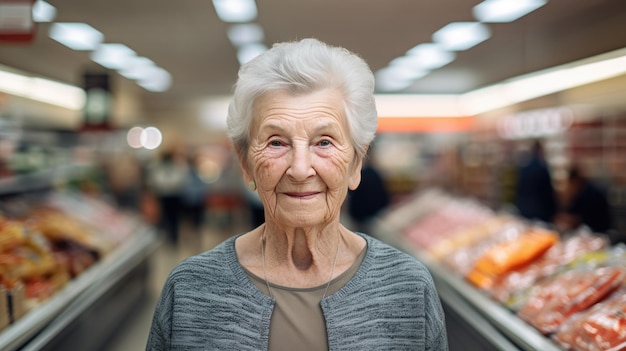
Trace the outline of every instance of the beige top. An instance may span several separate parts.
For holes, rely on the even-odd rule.
[[[296,350],[302,351],[313,350],[328,350],[328,343],[325,323],[320,304],[326,285],[309,288],[294,288],[277,285],[269,282],[276,304],[270,321],[269,346],[269,351]],[[365,256],[366,249],[363,249],[351,267],[346,271],[331,281],[326,296],[333,294],[343,287],[354,275],[360,266]],[[255,285],[265,294],[270,296],[264,279],[244,269]]]

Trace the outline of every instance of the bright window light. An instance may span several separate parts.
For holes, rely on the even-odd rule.
[[[514,21],[546,4],[548,0],[486,0],[472,8],[474,17],[481,22],[492,23],[501,23]]]
[[[456,51],[466,50],[488,39],[491,34],[489,28],[484,24],[477,22],[454,22],[445,26],[433,34],[433,40],[442,47],[447,50]]]
[[[122,44],[100,44],[97,48],[91,55],[92,60],[106,68],[116,70],[121,69],[131,64],[132,60],[136,55],[133,50]]]
[[[84,23],[53,23],[50,29],[49,37],[74,50],[82,51],[93,50],[105,39],[102,33],[90,26]]]
[[[214,7],[219,18],[223,21],[229,23],[234,23],[249,22],[255,20],[257,16],[257,8],[254,0],[213,0]]]
[[[38,22],[51,22],[55,19],[57,11],[55,7],[48,3],[42,0],[38,0],[34,3],[32,11],[33,21]]]
[[[263,44],[257,43],[253,44],[244,45],[240,47],[237,53],[237,57],[240,65],[243,65],[256,57],[269,49]]]
[[[426,70],[431,70],[439,68],[446,65],[455,59],[456,55],[452,52],[446,50],[434,43],[427,43],[418,45],[408,51],[406,57],[408,57],[412,63],[413,67],[414,67]]]
[[[257,24],[237,24],[232,26],[228,30],[228,37],[232,44],[237,47],[247,44],[258,43],[264,41],[264,34],[262,28]]]

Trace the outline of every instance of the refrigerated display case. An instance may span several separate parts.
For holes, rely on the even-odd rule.
[[[28,299],[23,288],[12,297],[10,289],[5,289],[9,298],[25,298],[22,313],[14,313],[0,329],[0,350],[86,350],[100,348],[148,293],[149,259],[160,243],[155,229],[138,214],[119,210],[104,194],[84,193],[77,184],[86,179],[92,181],[99,165],[75,158],[76,149],[65,147],[53,151],[60,157],[40,159],[30,167],[18,167],[3,154],[3,172],[0,176],[0,219],[10,220],[16,214],[22,217],[14,222],[36,224],[42,213],[30,212],[32,208],[45,207],[47,211],[53,209],[75,223],[62,222],[74,228],[84,228],[86,236],[105,238],[107,243],[94,262],[89,262],[73,272],[70,279],[48,296]],[[14,312],[13,301],[9,300],[2,306],[8,306],[6,313]],[[20,134],[9,135],[9,143],[22,143],[14,137]]]
[[[450,350],[523,350],[562,351],[567,349],[554,339],[558,326],[578,312],[584,312],[621,291],[626,264],[624,247],[611,246],[607,236],[582,229],[571,233],[559,233],[539,222],[529,222],[512,214],[497,213],[475,201],[451,196],[441,191],[431,189],[414,194],[413,198],[391,208],[376,220],[374,235],[414,256],[428,267],[436,285],[446,314]],[[589,284],[589,289],[572,296],[586,296],[584,301],[574,298],[571,304],[546,328],[538,322],[523,318],[522,308],[545,287],[575,271],[582,271],[585,278],[571,284],[577,289]],[[518,283],[505,294],[502,293],[509,277],[514,277]],[[476,271],[482,268],[485,275],[476,278]],[[601,283],[592,285],[595,272]],[[561,290],[571,292],[570,286],[563,284]],[[603,273],[605,269],[611,269],[612,276]],[[598,289],[601,284],[605,290]]]

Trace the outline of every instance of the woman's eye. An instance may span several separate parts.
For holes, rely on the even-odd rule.
[[[278,147],[282,146],[282,143],[280,141],[276,140],[273,140],[269,142],[269,145],[273,147]]]
[[[325,146],[330,146],[331,144],[331,142],[330,141],[325,139],[326,140],[321,140],[319,143],[319,145],[324,147]]]

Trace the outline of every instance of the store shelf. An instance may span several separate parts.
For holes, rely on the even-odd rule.
[[[77,179],[85,175],[91,167],[86,165],[68,164],[30,173],[13,176],[4,178],[0,178],[0,195],[20,194],[32,191],[45,190],[50,188],[62,182],[66,182],[72,179]]]
[[[563,351],[565,350],[522,320],[509,310],[491,299],[456,275],[451,273],[428,256],[424,254],[418,249],[402,240],[398,233],[394,233],[380,229],[376,234],[384,241],[412,255],[426,265],[433,277],[443,304],[447,307],[454,310],[456,314],[462,318],[464,323],[476,333],[482,336],[495,350],[554,351]]]
[[[119,247],[73,280],[60,291],[44,303],[34,308],[15,323],[0,332],[0,350],[7,351],[20,350],[40,350],[49,342],[63,332],[65,328],[75,320],[92,305],[106,294],[111,288],[125,277],[136,267],[147,259],[157,247],[159,243],[154,229],[148,226],[143,226],[130,237]]]

